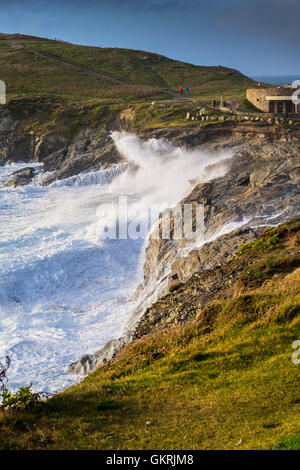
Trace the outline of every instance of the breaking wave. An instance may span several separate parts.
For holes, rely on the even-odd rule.
[[[120,195],[129,195],[129,205],[135,205],[137,201],[144,206],[160,202],[163,208],[175,204],[187,194],[196,180],[203,181],[226,173],[230,152],[212,155],[198,149],[190,150],[176,148],[167,141],[152,139],[144,142],[136,136],[124,133],[114,133],[113,138],[118,149],[126,161],[106,170],[91,171],[56,182],[49,186],[41,186],[41,174],[36,182],[21,188],[0,188],[0,355],[8,354],[13,362],[9,372],[9,387],[13,389],[32,382],[35,390],[49,392],[61,390],[79,378],[67,375],[68,365],[82,355],[96,351],[110,339],[121,336],[136,305],[129,300],[142,278],[142,267],[146,242],[142,239],[99,239],[98,220],[99,207],[109,202],[114,204]],[[25,165],[13,165],[0,168],[0,181],[5,182],[14,170]]]
[[[102,170],[91,171],[83,173],[67,178],[57,181],[53,182],[50,186],[54,187],[69,186],[78,186],[101,185],[110,184],[113,180],[115,178],[124,172],[128,167],[128,163],[124,162],[116,165],[108,169]]]

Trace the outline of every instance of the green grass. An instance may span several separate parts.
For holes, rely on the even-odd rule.
[[[272,236],[266,238],[258,239],[260,240],[250,242],[243,245],[242,245],[238,251],[241,255],[242,254],[250,250],[252,251],[255,250],[262,250],[270,248],[278,248],[280,245],[279,234],[277,233]]]
[[[0,78],[6,82],[7,87],[8,99],[13,99],[27,97],[43,97],[76,101],[98,100],[118,102],[122,101],[127,102],[148,98],[164,98],[171,97],[170,93],[176,92],[180,86],[189,86],[191,90],[191,96],[209,99],[221,93],[226,94],[227,99],[244,96],[245,89],[254,86],[256,82],[235,70],[223,67],[214,67],[198,66],[173,60],[153,53],[126,49],[93,47],[81,46],[48,39],[17,35],[0,35]],[[104,74],[102,78],[89,73]],[[114,83],[115,78],[123,83]]]
[[[276,445],[276,449],[281,450],[299,450],[300,448],[300,434],[298,434],[296,435],[291,437],[283,440]]]
[[[242,326],[238,322],[207,335],[203,335],[201,322],[196,321],[183,329],[145,339],[127,348],[116,363],[97,371],[80,384],[55,397],[32,412],[19,412],[1,418],[1,448],[126,449],[234,449],[241,439],[240,449],[266,449],[274,447],[287,436],[299,432],[300,400],[298,385],[300,368],[291,363],[291,344],[300,334],[299,316],[293,322],[280,325],[260,319]],[[151,421],[151,427],[147,426],[146,421]],[[270,302],[270,308],[274,307],[274,302]]]
[[[23,117],[18,126],[18,133],[31,132],[37,135],[59,134],[72,139],[81,128],[88,127],[95,129],[102,127],[111,128],[118,119],[120,112],[129,107],[133,109],[135,116],[132,124],[134,128],[148,128],[201,125],[196,121],[185,121],[186,110],[190,107],[197,110],[197,106],[209,105],[212,100],[222,94],[227,101],[235,97],[241,104],[245,98],[245,89],[256,86],[254,81],[235,70],[224,67],[214,67],[198,66],[173,60],[153,53],[126,49],[79,46],[59,41],[28,36],[0,34],[0,79],[6,82],[8,106],[13,109],[18,120]],[[195,102],[173,102],[174,94],[180,86],[190,86],[190,96]],[[162,103],[162,107],[151,105],[152,100]],[[204,126],[213,123],[200,123]]]
[[[282,274],[276,273],[258,286],[239,292],[231,299],[216,300],[197,313],[196,317],[184,325],[143,337],[129,345],[122,351],[114,362],[97,370],[80,383],[27,411],[13,411],[0,416],[0,448],[5,449],[243,449],[300,449],[300,396],[299,389],[300,367],[292,362],[292,343],[300,337],[300,270],[290,265]],[[299,251],[299,221],[297,219],[267,232],[260,238],[264,241],[278,233],[281,246],[274,251],[283,255],[289,253],[291,257]],[[236,262],[251,261],[250,251],[237,255]],[[179,295],[175,290],[170,296]],[[269,253],[275,253],[269,246]]]
[[[50,57],[59,58],[81,65],[96,72],[102,72],[111,77],[117,78],[129,84],[146,86],[164,90],[177,91],[180,86],[190,86],[192,96],[207,95],[227,91],[233,94],[239,94],[241,90],[256,83],[238,71],[224,67],[197,66],[190,64],[173,60],[158,54],[136,50],[113,48],[105,48],[81,46],[55,41],[39,39],[27,39],[26,46],[32,50],[45,54]],[[24,44],[24,39],[19,41]]]

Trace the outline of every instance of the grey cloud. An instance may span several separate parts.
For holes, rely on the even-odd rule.
[[[6,0],[0,0],[0,4],[1,8],[16,6],[26,8],[35,7],[46,7],[51,8],[51,5],[57,5],[61,4],[61,6],[66,5],[80,7],[84,8],[102,6],[114,6],[132,11],[171,10],[182,10],[199,6],[205,3],[201,0],[63,0],[65,1],[57,0],[53,0],[50,4],[48,0],[10,0],[9,2]]]
[[[84,2],[80,0],[74,1],[70,0],[70,3],[76,3],[78,4],[83,3],[87,6],[108,6],[106,5],[115,6],[130,11],[134,11],[138,12],[143,11],[155,11],[168,10],[172,11],[183,10],[193,8],[205,3],[201,0],[108,0],[87,0]]]

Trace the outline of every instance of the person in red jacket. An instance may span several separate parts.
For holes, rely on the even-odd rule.
[[[179,89],[179,93],[182,97],[183,92],[183,88],[181,86]]]

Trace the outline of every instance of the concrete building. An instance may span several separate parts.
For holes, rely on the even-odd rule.
[[[300,106],[294,103],[294,98],[293,94],[299,90],[298,98],[300,98],[300,86],[293,88],[287,85],[288,86],[282,87],[266,88],[248,89],[246,93],[246,97],[248,101],[252,103],[255,107],[267,113],[282,114],[296,114],[300,113]]]

